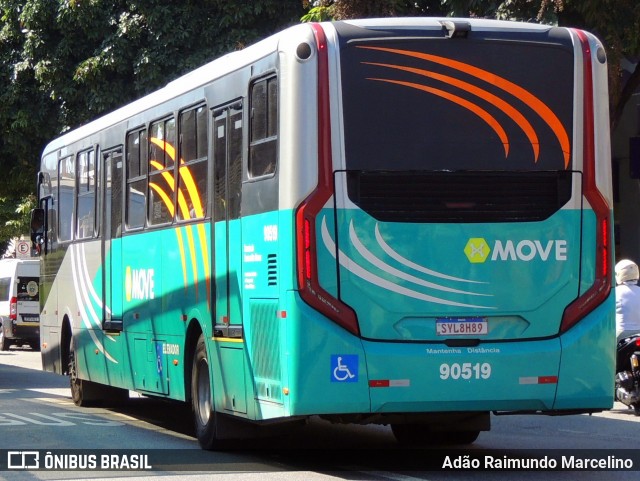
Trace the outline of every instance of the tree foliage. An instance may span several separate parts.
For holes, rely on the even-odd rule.
[[[0,241],[6,241],[6,221],[17,218],[16,209],[35,189],[35,177],[40,153],[47,142],[61,133],[154,90],[186,72],[227,52],[244,46],[298,21],[304,12],[300,0],[262,0],[258,3],[239,0],[187,0],[179,2],[154,0],[0,0],[0,123],[3,133],[0,139],[0,164],[3,174],[0,180]]]
[[[365,18],[397,16],[441,16],[446,14],[448,10],[443,5],[443,0],[420,0],[416,1],[408,0],[325,0],[309,1],[303,0],[303,5],[310,10],[306,15],[302,17],[302,21],[321,21],[335,19]]]

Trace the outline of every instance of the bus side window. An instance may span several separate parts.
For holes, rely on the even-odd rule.
[[[95,232],[95,221],[96,207],[95,203],[96,195],[96,173],[95,150],[81,152],[77,157],[76,176],[76,183],[77,187],[76,192],[76,239],[82,239],[94,237]]]
[[[153,123],[150,128],[149,143],[148,171],[149,175],[148,190],[148,225],[154,225],[166,224],[172,221],[174,212],[174,186],[173,169],[176,152],[176,134],[175,119],[172,118]]]
[[[75,176],[75,162],[73,157],[67,157],[60,160],[58,164],[58,174],[59,182],[58,187],[59,211],[58,219],[59,223],[58,230],[58,240],[62,242],[71,240],[73,232],[73,223],[74,197],[76,177]]]
[[[125,220],[127,229],[143,228],[146,208],[147,172],[147,141],[146,130],[138,130],[127,135],[127,149],[126,156],[127,160],[126,179],[126,207]]]
[[[277,161],[278,119],[278,78],[274,76],[256,82],[251,86],[250,99],[251,118],[250,123],[250,136],[248,170],[250,178],[266,176],[275,173]]]
[[[226,201],[227,195],[226,182],[227,176],[226,159],[227,155],[226,126],[226,111],[224,111],[218,116],[214,117],[213,135],[214,177],[213,188],[214,186],[214,221],[223,221],[227,219],[227,208]]]
[[[178,205],[176,215],[177,220],[186,220],[205,217],[206,213],[208,194],[207,183],[207,124],[206,107],[200,105],[199,107],[182,112],[180,116],[180,164],[178,174]]]

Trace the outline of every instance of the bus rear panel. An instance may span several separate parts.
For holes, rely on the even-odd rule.
[[[302,297],[313,309],[292,299],[304,322],[298,370],[299,393],[292,412],[331,412],[342,409],[380,414],[455,411],[561,412],[608,409],[612,406],[613,347],[613,297],[611,293],[611,196],[608,148],[606,110],[606,66],[601,45],[585,33],[563,28],[493,28],[497,24],[454,21],[427,28],[417,23],[386,29],[346,21],[326,30],[327,71],[323,74],[320,56],[319,81],[329,83],[325,114],[320,84],[319,124],[331,122],[330,151],[322,150],[322,129],[319,135],[319,187],[297,211],[299,285]],[[333,343],[328,340],[325,316],[338,325]],[[315,349],[307,349],[308,339],[318,339]]]

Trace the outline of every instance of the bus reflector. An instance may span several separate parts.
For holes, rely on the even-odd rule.
[[[523,385],[538,384],[557,384],[558,380],[558,376],[536,376],[538,377],[532,376],[534,377],[519,377],[519,384]]]
[[[395,380],[369,380],[369,387],[373,388],[388,387],[410,387],[410,379],[397,379]]]
[[[311,247],[311,229],[309,220],[305,218],[304,223],[304,247],[305,269],[305,277],[308,281],[312,276]]]

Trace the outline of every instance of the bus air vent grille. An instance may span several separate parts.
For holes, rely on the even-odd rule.
[[[568,171],[503,172],[489,171],[459,171],[411,172],[349,171],[346,174],[349,197],[352,202],[378,220],[384,222],[433,223],[469,223],[542,221],[561,209],[571,198],[573,176],[580,173]]]
[[[250,303],[251,321],[251,355],[253,360],[254,380],[258,399],[282,403],[282,377],[280,365],[280,327],[277,315],[278,301],[267,299],[252,299]]]
[[[278,275],[277,262],[277,254],[268,254],[267,259],[267,274],[268,286],[277,286]]]

